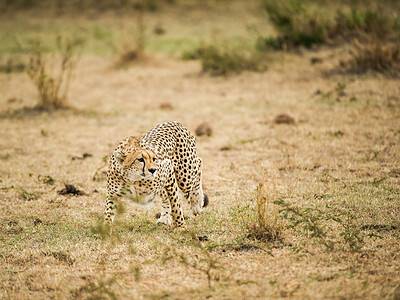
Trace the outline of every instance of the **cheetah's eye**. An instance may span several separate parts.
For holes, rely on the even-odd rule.
[[[144,162],[144,161],[143,157],[139,158],[138,159],[139,162]]]

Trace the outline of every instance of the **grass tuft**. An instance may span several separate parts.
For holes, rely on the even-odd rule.
[[[20,199],[24,200],[25,201],[30,201],[37,200],[39,198],[39,194],[34,192],[30,192],[25,189],[21,187],[18,187],[16,188]]]
[[[282,242],[283,238],[283,227],[280,221],[278,212],[274,209],[274,205],[271,200],[271,194],[268,194],[265,184],[259,183],[256,189],[256,222],[249,225],[249,230],[248,237],[253,238],[260,241],[267,242]]]

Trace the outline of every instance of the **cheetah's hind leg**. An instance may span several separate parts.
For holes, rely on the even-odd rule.
[[[203,191],[202,183],[202,179],[201,164],[202,162],[200,158],[197,158],[197,162],[195,168],[195,176],[192,185],[192,189],[189,198],[189,202],[191,206],[192,212],[195,215],[199,215],[197,214],[201,213],[202,209],[207,206],[209,202],[209,198],[208,197]]]

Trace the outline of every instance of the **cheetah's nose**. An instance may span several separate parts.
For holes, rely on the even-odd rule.
[[[155,168],[151,168],[149,169],[148,169],[151,174],[153,174],[157,171],[156,170]]]

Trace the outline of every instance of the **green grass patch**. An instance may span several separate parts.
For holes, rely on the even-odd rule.
[[[39,42],[43,52],[58,52],[57,38],[59,35],[72,40],[81,40],[84,44],[83,50],[87,53],[92,53],[102,55],[108,55],[114,52],[113,46],[118,38],[117,29],[111,26],[107,26],[96,22],[84,21],[80,21],[74,22],[63,19],[59,20],[52,19],[36,20],[13,20],[9,19],[1,22],[0,31],[0,55],[11,54],[28,54],[32,52],[32,41]]]
[[[244,71],[250,71],[261,72],[267,70],[266,60],[266,56],[253,50],[248,50],[237,48],[231,48],[219,46],[204,46],[183,53],[183,59],[198,59],[201,61],[203,73],[204,72],[214,76],[221,76],[240,73]]]
[[[85,240],[90,241],[97,240],[96,235],[91,232],[90,227],[84,224],[64,223],[65,222],[55,223],[57,222],[48,224],[44,223],[36,224],[31,224],[27,226],[19,225],[20,230],[14,231],[5,231],[5,234],[1,236],[3,246],[1,247],[0,252],[6,253],[10,251],[21,251],[28,248],[53,248],[57,249],[67,247],[71,247]]]

